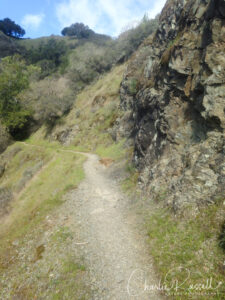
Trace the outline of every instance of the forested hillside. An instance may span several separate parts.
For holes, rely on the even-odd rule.
[[[2,31],[1,36],[0,50],[2,59],[0,67],[2,76],[0,85],[1,101],[0,113],[1,123],[11,135],[15,139],[28,136],[31,132],[45,123],[50,126],[65,113],[69,111],[73,104],[78,93],[88,85],[99,78],[99,76],[110,70],[113,65],[126,61],[146,37],[156,29],[157,25],[157,20],[149,20],[144,18],[138,27],[129,30],[121,35],[118,39],[114,40],[108,36],[97,34],[92,30],[90,35],[85,34],[87,28],[81,26],[80,33],[83,29],[84,34],[64,34],[65,37],[55,36],[40,38],[35,40],[29,39],[18,39],[6,36]]]

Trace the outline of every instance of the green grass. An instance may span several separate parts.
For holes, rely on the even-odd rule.
[[[85,295],[90,292],[89,291],[85,284],[82,276],[86,276],[86,268],[81,258],[78,259],[73,251],[75,250],[71,246],[72,240],[74,235],[71,231],[69,227],[62,226],[52,235],[51,239],[51,243],[52,247],[56,247],[56,251],[60,253],[60,266],[57,271],[58,276],[49,280],[48,285],[50,287],[50,291],[47,294],[50,300],[51,299],[88,299]],[[52,266],[53,270],[55,268],[54,263]],[[62,244],[63,246],[63,256],[62,253]],[[50,264],[51,267],[53,260]]]
[[[65,274],[69,274],[68,273],[76,275],[77,271],[84,271],[86,270],[85,266],[78,264],[71,258],[66,261],[64,261],[63,266],[62,272]]]
[[[19,152],[8,161],[8,165],[3,177],[0,180],[1,186],[9,187],[15,192],[17,184],[23,177],[24,172],[42,161],[43,165],[23,187],[19,193],[15,193],[15,197],[11,205],[10,213],[6,215],[4,221],[0,225],[0,276],[7,274],[14,274],[10,280],[12,286],[8,296],[13,297],[21,297],[21,299],[34,299],[35,295],[46,295],[44,290],[38,290],[39,282],[48,283],[50,299],[71,299],[75,292],[80,290],[81,273],[86,269],[77,260],[73,263],[68,261],[69,253],[67,253],[71,243],[72,233],[68,227],[63,226],[54,232],[49,243],[50,249],[45,249],[44,245],[35,246],[45,230],[46,224],[46,218],[56,213],[58,208],[64,203],[64,196],[72,189],[76,188],[84,178],[83,164],[86,159],[84,155],[68,152],[63,152],[69,148],[62,147],[59,143],[51,143],[43,139],[44,129],[41,129],[28,140],[26,141],[27,145],[18,142],[8,148],[5,154],[6,158],[14,148],[22,148]],[[59,267],[61,264],[61,270],[58,271],[60,275],[60,282],[54,283],[46,272],[46,263],[49,269],[56,267],[50,256],[42,267],[38,271],[33,264],[37,262],[41,264],[46,251],[52,251],[52,254],[57,256]],[[33,263],[28,258],[25,267],[17,254],[24,251],[28,257],[32,248],[34,253]],[[28,284],[30,275],[26,268],[26,265],[35,269],[32,276],[38,276],[32,284]],[[18,248],[13,245],[15,241],[18,241]],[[28,241],[33,245],[29,251]],[[60,293],[54,293],[59,288]],[[64,248],[61,251],[62,243]],[[24,280],[24,285],[20,285]],[[0,299],[2,295],[0,290]]]
[[[149,217],[147,225],[148,229],[151,253],[154,259],[155,265],[161,278],[171,287],[174,280],[178,281],[179,285],[184,284],[178,290],[172,289],[170,292],[174,299],[185,299],[181,297],[188,297],[188,299],[218,299],[223,299],[223,294],[225,290],[224,280],[225,270],[224,266],[225,260],[224,251],[218,246],[219,242],[218,239],[221,228],[221,219],[224,214],[225,210],[223,203],[202,209],[196,217],[191,219],[183,219],[172,215],[168,210],[159,208]],[[212,277],[212,286],[216,287],[220,282],[224,283],[217,289],[213,289],[206,290],[201,285],[206,283]],[[207,296],[203,293],[209,293]],[[195,286],[191,289],[191,285]]]
[[[121,185],[124,192],[128,194],[129,195],[134,194],[138,195],[137,188],[138,179],[140,175],[136,168],[128,161],[126,167],[126,171],[128,175],[126,179],[124,180],[123,181]]]
[[[122,116],[119,107],[120,100],[119,93],[120,85],[125,67],[125,65],[116,67],[109,73],[103,76],[95,83],[94,83],[82,91],[77,97],[74,107],[68,115],[64,119],[62,124],[58,124],[54,129],[55,132],[59,131],[69,126],[78,126],[79,129],[72,141],[69,149],[75,149],[78,151],[95,153],[104,158],[110,158],[114,160],[119,160],[127,154],[124,145],[124,140],[120,141],[117,144],[112,138],[110,131],[113,127],[118,117]],[[96,100],[100,99],[99,104]],[[105,99],[102,102],[101,99]]]
[[[86,268],[82,265],[76,262],[75,258],[71,257],[69,257],[63,262],[62,267],[59,279],[55,280],[52,281],[51,285],[54,286],[55,292],[52,293],[51,298],[52,300],[71,299],[75,299],[78,288],[76,289],[74,283],[76,279],[80,274],[80,273],[85,272]],[[85,299],[85,296],[81,296],[83,297],[78,299]]]
[[[39,171],[38,176],[30,181],[26,187],[19,193],[11,205],[12,207],[6,222],[0,225],[0,234],[1,238],[0,253],[5,251],[9,248],[12,241],[23,237],[42,221],[47,214],[62,203],[64,195],[73,188],[77,187],[84,177],[83,164],[86,158],[84,156],[67,152],[60,152],[60,146],[55,146],[42,141],[42,147],[26,146],[17,142],[13,147],[19,146],[23,148],[10,162],[6,172],[0,182],[2,186],[9,186],[13,189],[25,170],[33,164],[42,159],[44,163],[43,168]],[[34,142],[31,137],[30,142]]]
[[[119,102],[119,88],[125,66],[115,67],[112,72],[104,76],[97,82],[82,92],[77,98],[74,108],[69,114],[63,117],[63,122],[58,122],[52,132],[72,126],[77,125],[80,129],[75,135],[70,146],[64,147],[58,142],[52,141],[52,137],[46,138],[47,130],[44,126],[23,143],[15,143],[12,147],[20,147],[21,149],[10,161],[4,175],[0,180],[1,185],[12,188],[14,192],[16,184],[23,178],[24,173],[42,160],[44,166],[28,181],[12,203],[12,208],[4,223],[0,225],[0,236],[1,240],[0,249],[0,275],[7,274],[14,274],[10,280],[12,287],[10,296],[17,296],[24,299],[31,299],[36,295],[41,298],[58,299],[90,299],[86,294],[90,293],[82,280],[85,276],[85,267],[81,260],[71,257],[71,245],[74,234],[68,224],[60,224],[53,232],[49,239],[47,245],[35,245],[48,229],[48,221],[58,210],[63,203],[66,193],[77,186],[84,177],[83,166],[85,156],[65,151],[71,150],[96,153],[101,157],[119,161],[125,158],[127,150],[124,145],[124,139],[117,143],[111,138],[110,131],[120,113],[118,108]],[[30,248],[27,244],[30,238],[33,243],[31,249],[37,259],[36,266],[27,260],[25,267],[19,259],[13,243],[19,241],[18,251]],[[105,97],[105,102],[99,105],[93,104],[95,97]],[[36,278],[29,284],[29,275],[26,266],[32,269],[32,275]],[[39,282],[43,283],[43,288],[39,289]],[[31,254],[26,253],[26,258]],[[20,283],[24,282],[23,288]],[[2,294],[0,290],[0,299]],[[53,272],[54,276],[50,277]]]
[[[72,235],[68,227],[62,227],[60,228],[59,228],[57,232],[52,236],[52,239],[54,242],[61,243],[65,242],[67,239],[71,239],[72,237]]]
[[[101,145],[97,147],[96,152],[99,156],[104,158],[104,157],[113,159],[114,160],[119,160],[123,158],[124,158],[125,154],[126,154],[126,150],[124,146],[124,140],[119,141],[121,142],[110,144],[112,145]]]
[[[54,38],[55,40],[62,41],[67,45],[72,47],[76,45],[78,41],[76,39],[72,39],[68,37],[58,36],[54,35],[54,36],[35,38],[37,39],[21,39],[16,41],[18,44],[24,47],[28,50],[30,50],[32,47],[37,48],[42,44],[40,43],[45,43]]]

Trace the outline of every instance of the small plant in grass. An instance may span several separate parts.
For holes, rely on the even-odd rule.
[[[57,231],[52,237],[53,241],[64,242],[68,239],[72,239],[72,234],[69,230],[69,228],[65,227],[60,227]]]
[[[66,261],[64,261],[63,266],[63,273],[68,273],[76,275],[77,272],[80,271],[85,271],[86,269],[84,265],[79,264],[75,262],[73,262],[75,261],[71,258]]]

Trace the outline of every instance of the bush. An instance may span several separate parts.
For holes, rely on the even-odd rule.
[[[108,49],[106,45],[104,46],[98,46],[93,43],[86,43],[85,45],[76,49],[71,55],[69,65],[69,74],[72,84],[72,86],[75,91],[79,91],[94,80],[98,78],[100,74],[104,73],[106,71],[110,70],[113,62],[113,57],[109,55]]]
[[[7,57],[1,60],[0,67],[1,76],[0,77],[0,118],[2,123],[8,128],[9,132],[13,135],[19,129],[21,129],[25,126],[29,119],[31,112],[23,106],[20,97],[20,93],[29,86],[29,76],[32,68],[28,68],[23,60],[17,55],[16,55],[12,57]]]
[[[74,96],[68,85],[68,80],[62,77],[60,78],[48,77],[43,80],[37,81],[32,83],[29,89],[23,93],[24,102],[27,102],[27,105],[32,106],[33,110],[33,117],[36,123],[41,124],[45,123],[50,126],[53,126],[56,120],[61,117],[67,112],[69,111],[74,101]]]

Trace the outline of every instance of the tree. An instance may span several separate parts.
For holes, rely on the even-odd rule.
[[[4,18],[6,19],[0,20],[0,29],[5,35],[13,37],[19,38],[25,35],[25,30],[22,28],[17,24],[15,24],[15,22],[8,18]]]
[[[79,39],[83,38],[87,38],[92,35],[94,35],[94,31],[90,29],[87,25],[85,25],[82,23],[74,23],[76,24],[72,24],[70,27],[66,27],[62,30],[61,34],[64,36],[74,36],[78,38]]]
[[[60,41],[56,39],[52,38],[46,41],[42,41],[38,46],[39,47],[32,47],[25,55],[26,60],[30,63],[33,64],[37,64],[40,68],[41,66],[41,78],[43,78],[49,75],[54,72],[58,69],[61,69],[61,71],[66,67],[68,62],[67,59],[67,52],[69,51],[68,47],[65,43],[64,41]]]
[[[30,72],[24,61],[20,59],[19,55],[16,55],[12,57],[7,57],[2,59],[0,65],[0,118],[2,123],[8,128],[9,132],[13,135],[15,131],[24,127],[28,121],[31,114],[29,110],[24,108],[22,105],[19,95],[22,91],[28,87],[29,83],[29,79]]]

